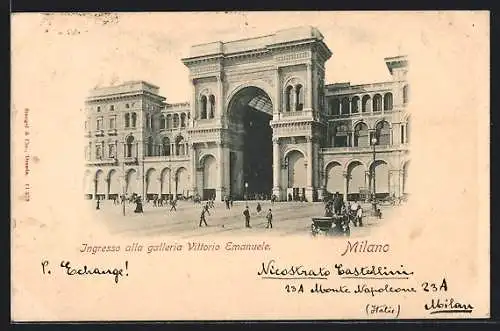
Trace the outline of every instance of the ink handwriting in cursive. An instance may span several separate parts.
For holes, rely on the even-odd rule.
[[[128,272],[124,275],[124,268],[107,268],[89,267],[85,265],[81,268],[72,266],[70,261],[66,261],[62,260],[60,264],[60,267],[65,269],[66,275],[73,276],[79,276],[77,275],[83,276],[90,275],[88,276],[99,275],[113,275],[115,283],[118,283],[120,277],[128,276]],[[125,261],[125,270],[128,270],[128,261]]]
[[[414,272],[405,270],[403,265],[395,270],[390,269],[386,266],[364,266],[360,267],[356,266],[352,268],[350,267],[344,267],[343,264],[335,264],[335,268],[337,272],[337,274],[343,278],[360,278],[371,279],[408,279]]]
[[[288,266],[281,268],[276,265],[276,261],[273,259],[267,262],[263,262],[261,266],[261,270],[257,272],[257,275],[262,277],[264,279],[327,279],[331,272],[327,268],[323,267],[315,268],[307,268],[302,265],[294,265]]]
[[[426,303],[423,308],[431,314],[448,313],[472,313],[474,307],[470,304],[461,303],[453,298],[446,299],[442,300],[438,298],[437,300],[433,298],[430,304]]]

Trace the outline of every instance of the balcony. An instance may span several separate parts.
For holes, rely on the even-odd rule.
[[[187,155],[179,155],[159,156],[145,156],[145,161],[153,162],[176,161],[186,161],[190,159],[190,156],[186,154]]]
[[[134,156],[135,157],[125,157],[123,162],[127,165],[133,165],[138,164],[138,158]]]
[[[103,137],[104,135],[104,130],[96,130],[95,132],[95,136],[98,137]]]
[[[322,148],[321,151],[324,154],[352,154],[373,153],[373,146],[364,146],[362,147],[338,147]],[[408,151],[408,144],[398,144],[396,145],[376,145],[375,150],[378,153],[389,152],[404,151]]]
[[[108,132],[108,135],[112,136],[116,136],[117,134],[117,129],[113,128],[114,129],[108,129],[107,134]]]
[[[93,166],[112,165],[116,165],[118,164],[118,160],[114,158],[98,158],[100,159],[91,160],[87,160],[86,163],[87,166]]]

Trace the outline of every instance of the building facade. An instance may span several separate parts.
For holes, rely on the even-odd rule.
[[[400,196],[408,192],[406,185],[409,160],[409,116],[407,109],[409,90],[406,80],[407,61],[405,56],[384,59],[393,79],[387,82],[359,85],[341,83],[324,85],[325,63],[332,55],[319,31],[312,27],[299,27],[256,38],[225,42],[217,42],[192,46],[190,55],[182,60],[190,72],[191,99],[189,103],[169,104],[159,93],[159,88],[144,81],[127,82],[120,85],[92,90],[86,101],[85,131],[89,144],[85,147],[86,165],[84,189],[87,197],[107,199],[123,193],[136,193],[146,197],[159,196],[191,196],[197,194],[204,199],[214,197],[219,201],[229,194],[234,199],[275,194],[280,200],[303,197],[310,201],[321,199],[326,193],[339,192],[346,198],[357,199],[366,192],[376,192],[377,196],[395,195]]]

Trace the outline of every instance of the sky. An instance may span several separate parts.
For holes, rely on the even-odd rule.
[[[53,68],[50,74],[54,79],[59,74],[72,81],[71,75],[80,81],[74,94],[81,98],[94,86],[105,86],[131,80],[146,80],[160,87],[160,94],[166,97],[168,102],[189,101],[190,91],[188,71],[180,59],[188,54],[191,45],[215,41],[228,41],[271,34],[278,30],[304,25],[316,26],[325,37],[324,41],[334,54],[326,64],[326,83],[343,82],[349,81],[355,84],[389,80],[390,76],[384,62],[384,57],[406,54],[405,42],[408,38],[408,30],[397,28],[404,20],[401,13],[299,12],[233,12],[228,13],[164,13],[74,14],[54,14],[50,15],[34,14],[28,19],[29,14],[16,19],[22,27],[13,33],[23,35],[46,53],[41,64],[46,68]],[[21,44],[23,38],[17,38],[18,47],[27,47]]]

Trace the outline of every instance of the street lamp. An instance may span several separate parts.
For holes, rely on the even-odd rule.
[[[373,188],[373,193],[372,204],[374,213],[378,212],[377,211],[376,198],[376,184],[375,167],[376,155],[376,151],[375,147],[377,143],[377,138],[375,137],[374,136],[371,140],[371,141],[373,148],[373,159],[372,168]]]
[[[248,182],[246,182],[244,183],[245,189],[245,200],[248,200]]]

